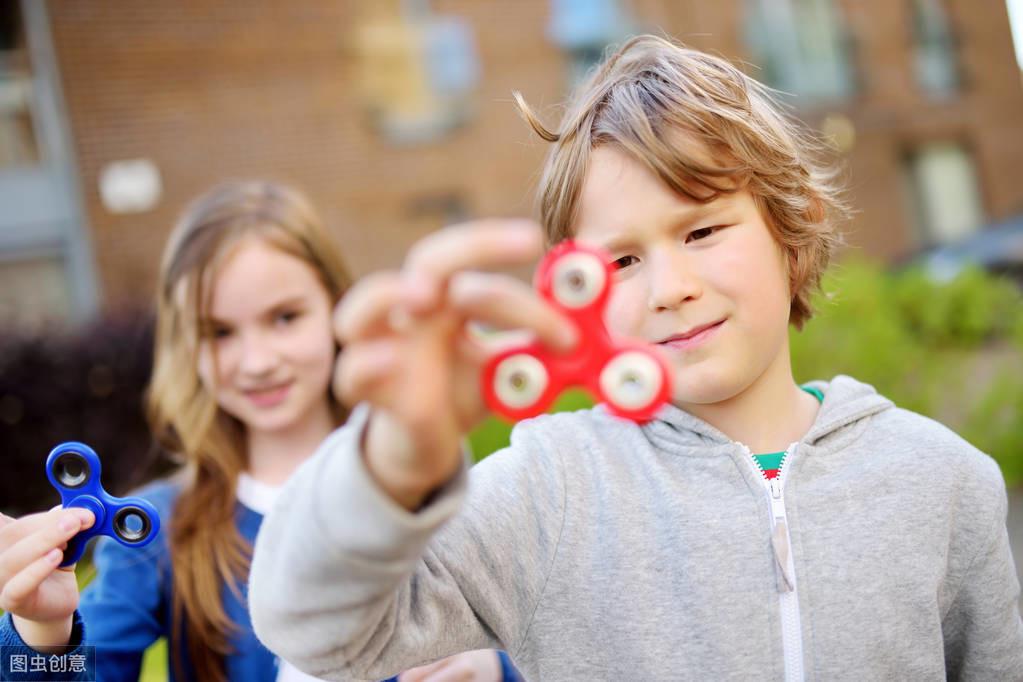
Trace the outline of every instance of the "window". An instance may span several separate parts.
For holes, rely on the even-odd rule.
[[[943,0],[911,0],[914,53],[914,63],[917,81],[926,92],[933,95],[946,95],[956,91],[959,85],[959,74],[957,68],[955,54],[955,42],[953,38]]]
[[[471,215],[464,197],[459,191],[453,189],[421,194],[413,197],[405,204],[405,214],[403,222],[408,226],[407,233],[415,239],[419,238],[444,227],[461,223],[469,219]]]
[[[0,169],[19,166],[34,165],[39,162],[39,152],[32,117],[32,80],[24,36],[24,28],[18,2],[6,0],[0,4]]]
[[[69,319],[72,307],[62,257],[49,254],[37,254],[10,260],[0,257],[0,321],[6,329],[14,327],[34,329],[57,320]]]
[[[87,226],[78,193],[77,166],[70,155],[71,143],[61,92],[46,3],[33,0],[0,0],[0,326],[24,325],[31,326],[48,321],[87,320],[97,309],[98,296]]]
[[[554,43],[564,50],[569,58],[569,78],[571,85],[580,82],[595,65],[600,62],[607,46],[625,38],[631,31],[632,26],[618,0],[551,0],[551,12],[548,27],[548,34]]]
[[[746,40],[754,60],[761,68],[758,79],[779,90],[796,96],[802,102],[837,100],[850,96],[855,90],[851,53],[851,38],[842,25],[840,13],[833,0],[746,0]]]
[[[472,28],[460,17],[433,14],[426,0],[416,0],[396,6],[381,3],[374,14],[360,28],[357,40],[363,95],[372,123],[389,141],[400,144],[421,142],[435,139],[458,127],[469,119],[472,113],[471,96],[479,79],[480,67]]]
[[[972,158],[962,146],[953,142],[940,142],[925,145],[915,150],[909,157],[907,169],[910,189],[916,214],[916,224],[921,241],[928,245],[950,243],[977,231],[984,219],[979,186]]]

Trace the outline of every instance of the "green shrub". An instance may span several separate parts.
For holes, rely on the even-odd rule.
[[[939,420],[997,459],[1009,484],[1023,483],[1023,295],[1015,284],[970,267],[949,282],[936,282],[917,268],[891,274],[875,264],[853,261],[834,268],[823,283],[824,295],[817,298],[818,314],[801,333],[791,333],[794,372],[798,381],[848,374],[872,385],[897,404]]]

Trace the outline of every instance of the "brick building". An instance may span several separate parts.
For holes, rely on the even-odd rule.
[[[158,0],[142,3],[111,0],[4,0],[0,46],[0,324],[28,323],[46,316],[80,320],[99,308],[148,303],[164,238],[185,201],[218,181],[234,177],[270,177],[305,188],[339,237],[355,275],[396,263],[409,242],[447,222],[475,216],[532,214],[534,184],[546,146],[533,137],[514,111],[510,93],[517,89],[551,117],[571,84],[609,44],[636,30],[662,32],[750,65],[752,73],[785,91],[801,117],[833,138],[848,166],[850,197],[859,212],[850,228],[850,243],[865,253],[889,260],[928,244],[951,240],[1023,210],[1023,92],[1004,3],[963,0],[579,0],[290,0]]]

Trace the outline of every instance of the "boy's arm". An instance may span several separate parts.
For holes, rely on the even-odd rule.
[[[1010,547],[1006,524],[1007,502],[1004,483],[996,465],[988,460],[997,477],[997,485],[988,489],[987,499],[967,499],[974,510],[983,510],[989,513],[977,513],[975,517],[986,517],[986,523],[978,529],[984,533],[959,582],[959,586],[942,624],[945,643],[946,673],[949,679],[986,679],[1023,680],[1023,620],[1019,608],[1020,587]]]
[[[542,453],[526,429],[516,428],[509,449],[491,456],[468,476],[465,468],[416,513],[408,512],[380,489],[366,468],[358,448],[368,411],[362,406],[289,481],[258,535],[250,576],[250,605],[255,633],[272,650],[313,675],[375,680],[466,649],[497,648],[516,653],[553,562],[564,511],[563,478],[557,452]],[[535,454],[545,458],[541,464],[529,464]]]

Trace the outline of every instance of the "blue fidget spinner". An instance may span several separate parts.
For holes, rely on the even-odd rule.
[[[48,479],[60,494],[63,508],[78,507],[89,509],[95,516],[95,523],[89,528],[70,538],[60,567],[76,563],[82,554],[88,541],[95,536],[108,535],[126,547],[142,547],[150,543],[160,531],[160,520],[156,508],[146,500],[137,497],[119,498],[112,496],[103,489],[100,481],[101,471],[100,459],[94,450],[85,444],[77,442],[66,442],[54,448],[48,456],[46,467]]]

